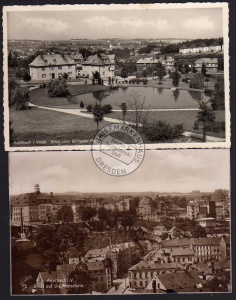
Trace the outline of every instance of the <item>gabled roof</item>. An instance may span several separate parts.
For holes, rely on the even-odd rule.
[[[29,66],[34,67],[41,67],[54,66],[71,65],[75,65],[75,62],[68,56],[57,54],[41,54],[43,55],[38,55],[29,65]]]
[[[196,271],[179,271],[174,273],[174,272],[156,275],[157,279],[158,277],[159,279],[166,289],[171,289],[177,292],[182,292],[199,290],[196,287],[197,284],[202,286],[202,281],[199,277]]]
[[[181,264],[177,263],[154,263],[152,262],[148,263],[144,261],[140,261],[139,263],[135,265],[128,269],[131,270],[149,270],[147,269],[154,270],[165,270],[165,271],[173,269],[183,269],[183,266]]]
[[[210,47],[215,46],[220,46],[220,44],[215,41],[210,45]]]
[[[207,43],[204,43],[204,42],[200,44],[199,47],[209,47],[205,44]]]
[[[187,49],[189,48],[185,45],[183,45],[178,49]]]
[[[111,249],[107,248],[100,248],[98,249],[92,249],[87,252],[85,256],[88,257],[99,256],[103,256],[107,254],[107,252]]]
[[[94,56],[90,56],[86,61],[82,63],[83,65],[98,66],[109,65],[114,64],[114,62],[109,60],[109,57],[106,55],[102,53],[100,54],[95,54]]]
[[[39,274],[41,277],[44,283],[45,282],[49,282],[56,281],[57,279],[57,273],[56,271],[52,271],[50,272],[39,272]]]

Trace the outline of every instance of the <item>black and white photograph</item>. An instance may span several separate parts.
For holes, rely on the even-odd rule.
[[[120,124],[132,126],[142,136],[146,149],[173,148],[230,148],[229,70],[228,3],[180,3],[178,4],[138,4],[78,5],[4,6],[3,11],[4,88],[4,123],[5,149],[13,151],[42,150],[90,150],[95,136],[100,129],[110,124]]]
[[[92,159],[90,151],[22,152],[12,152],[9,159],[10,187],[9,191],[11,247],[11,295],[70,295],[74,294],[97,295],[119,295],[185,293],[231,293],[231,241],[230,149],[168,149],[147,151],[143,162],[135,172],[126,176],[111,176],[99,169]]]

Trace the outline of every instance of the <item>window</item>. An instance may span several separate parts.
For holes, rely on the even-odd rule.
[[[68,69],[72,69],[72,66],[70,65],[69,64]]]
[[[50,70],[54,70],[54,67],[50,67]]]
[[[63,66],[58,66],[58,70],[59,68],[61,71],[62,67]]]
[[[46,78],[46,74],[42,74],[42,78]]]
[[[42,71],[45,71],[46,68],[41,68]]]

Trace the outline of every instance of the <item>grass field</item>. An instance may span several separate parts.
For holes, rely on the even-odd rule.
[[[58,140],[62,142],[76,140],[80,140],[80,144],[92,144],[87,140],[93,139],[96,134],[96,124],[93,119],[83,118],[76,116],[63,113],[35,108],[31,108],[30,110],[18,111],[10,109],[10,118],[13,122],[14,132],[14,139],[16,142],[21,141],[35,141],[39,140],[45,141],[45,145],[52,145],[51,140]],[[105,126],[110,123],[103,121],[100,126],[101,127]],[[70,144],[69,142],[62,144]],[[12,146],[19,146],[19,144],[15,145]]]

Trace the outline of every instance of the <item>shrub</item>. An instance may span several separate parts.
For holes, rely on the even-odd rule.
[[[205,89],[204,92],[205,95],[211,95],[212,94],[212,90],[208,89]]]
[[[183,125],[181,124],[177,124],[172,126],[166,122],[162,121],[157,121],[159,122],[155,122],[147,124],[146,125],[144,129],[144,134],[150,141],[159,142],[164,142],[168,140],[170,140],[181,137],[183,133]]]
[[[93,110],[93,106],[91,105],[87,105],[86,109],[87,109],[88,112],[92,112]]]
[[[18,89],[14,97],[14,105],[16,110],[25,110],[29,108],[28,106],[29,102],[29,97],[28,90],[24,89]]]
[[[109,104],[107,104],[103,106],[103,110],[104,114],[107,114],[112,112],[112,106]]]
[[[56,79],[54,80],[50,80],[50,81],[47,86],[47,93],[49,97],[66,97],[70,94],[68,90],[67,84],[65,79]]]
[[[80,108],[84,108],[84,104],[82,100],[80,103]]]
[[[202,73],[197,73],[193,74],[190,80],[189,86],[190,88],[199,89],[203,89],[204,85],[204,77]]]

